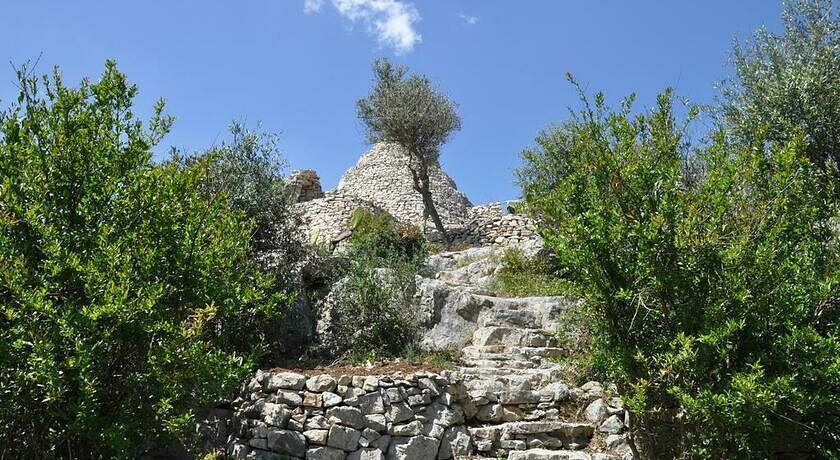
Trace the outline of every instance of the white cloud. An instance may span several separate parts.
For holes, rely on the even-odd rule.
[[[304,12],[308,13],[312,13],[319,12],[324,4],[324,0],[305,0],[304,5]]]
[[[466,24],[471,25],[475,25],[479,20],[478,16],[473,16],[462,13],[458,13],[458,15]]]
[[[415,45],[422,41],[422,37],[415,29],[415,23],[421,19],[418,11],[412,3],[400,0],[332,0],[332,4],[340,15],[355,23],[363,24],[369,33],[374,36],[381,45],[391,47],[398,55],[412,51]],[[319,11],[323,5],[324,0],[305,0],[304,11],[311,13]]]

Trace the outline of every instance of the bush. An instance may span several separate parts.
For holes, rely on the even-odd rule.
[[[554,357],[553,360],[565,366],[564,378],[579,385],[592,380],[603,380],[602,370],[594,367],[598,351],[596,347],[594,332],[598,326],[593,327],[598,321],[593,306],[587,303],[582,302],[566,311],[560,320],[556,331],[557,347],[562,349],[563,353]]]
[[[275,284],[270,291],[280,293],[301,288],[300,271],[312,256],[299,239],[300,220],[287,193],[287,184],[283,173],[286,163],[279,149],[279,135],[258,129],[249,129],[236,121],[229,126],[230,140],[199,155],[186,158],[183,164],[207,163],[207,172],[200,183],[200,192],[209,200],[222,196],[226,197],[232,209],[240,211],[255,223],[250,235],[253,260],[265,271],[272,273]],[[284,314],[265,319],[258,327],[262,337],[261,344],[265,351],[259,365],[274,366],[300,354],[308,344],[310,332],[306,325],[310,321],[308,309],[299,304]]]
[[[570,281],[564,278],[565,271],[556,266],[553,259],[542,257],[527,258],[521,249],[511,248],[502,255],[500,268],[496,273],[491,289],[498,294],[514,297],[541,296],[562,296],[574,294],[574,286]]]
[[[348,250],[343,258],[344,266],[338,275],[340,280],[335,284],[332,315],[333,327],[331,340],[335,345],[333,353],[343,350],[353,355],[371,358],[398,357],[417,342],[419,330],[419,320],[412,304],[412,300],[415,290],[415,278],[426,256],[424,239],[417,229],[396,224],[387,213],[376,214],[362,208],[355,210],[351,218],[352,233]]]
[[[751,458],[782,455],[840,456],[840,405],[840,259],[831,246],[830,219],[838,214],[838,205],[822,174],[808,159],[800,135],[790,135],[791,143],[765,145],[760,135],[754,144],[740,150],[727,144],[727,133],[721,133],[699,152],[707,170],[697,187],[686,187],[682,160],[689,152],[672,114],[670,92],[665,92],[651,114],[631,117],[632,97],[617,111],[609,111],[600,93],[593,102],[584,97],[585,107],[568,127],[568,155],[551,159],[562,162],[563,175],[555,175],[556,165],[543,166],[537,156],[526,157],[527,167],[543,173],[543,179],[521,183],[528,207],[540,218],[542,235],[586,295],[593,312],[594,365],[618,383],[637,419],[633,428],[650,458]]]
[[[396,223],[390,215],[385,212],[374,213],[364,208],[358,208],[353,211],[350,220],[350,249],[347,254],[350,259],[371,259],[372,263],[390,267],[403,266],[409,271],[416,271],[422,264],[427,254],[425,239],[416,227]]]
[[[252,235],[252,245],[260,261],[275,263],[274,268],[279,268],[277,274],[282,276],[291,272],[286,265],[305,258],[305,251],[300,241],[294,236],[299,225],[299,219],[292,207],[292,203],[286,189],[287,185],[283,173],[286,163],[279,149],[279,138],[277,134],[248,129],[238,122],[233,122],[229,128],[231,140],[200,155],[187,159],[188,164],[210,159],[208,173],[201,185],[202,192],[209,198],[225,194],[229,200],[231,207],[242,212],[256,223]],[[283,263],[278,267],[276,261]]]
[[[240,384],[260,352],[259,324],[287,308],[290,299],[284,293],[268,294],[273,279],[259,271],[250,258],[253,223],[232,209],[225,194],[208,199],[199,189],[212,164],[203,160],[187,167],[177,161],[153,164],[152,149],[168,131],[172,119],[162,115],[163,102],[158,104],[146,130],[130,109],[137,90],[113,64],[109,61],[99,82],[83,81],[78,88],[66,87],[57,71],[40,82],[20,72],[20,98],[0,116],[0,379],[0,457],[134,458],[191,430],[191,410],[217,402]]]

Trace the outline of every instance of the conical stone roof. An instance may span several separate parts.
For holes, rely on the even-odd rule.
[[[414,190],[411,174],[407,166],[408,156],[399,145],[390,143],[377,143],[358,160],[357,164],[344,173],[339,182],[337,190],[366,200],[385,210],[401,221],[418,225],[422,224],[424,208],[420,194]],[[438,212],[445,226],[455,226],[463,224],[472,205],[466,195],[459,191],[454,181],[435,163],[429,170],[431,192]]]

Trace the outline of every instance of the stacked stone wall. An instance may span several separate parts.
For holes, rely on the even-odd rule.
[[[294,205],[301,218],[302,226],[301,230],[308,242],[330,243],[340,238],[349,231],[349,222],[353,211],[358,208],[364,208],[374,211],[382,211],[379,207],[370,202],[353,195],[338,191],[328,191],[323,198],[315,199]]]
[[[469,211],[467,222],[459,228],[453,229],[453,238],[456,243],[472,246],[507,246],[516,245],[527,242],[541,240],[536,231],[536,224],[534,220],[524,215],[509,213],[510,202],[501,202],[472,207]]]
[[[604,389],[595,382],[571,390],[559,382],[539,391],[521,390],[502,391],[466,389],[457,372],[447,371],[436,373],[421,371],[378,376],[331,376],[326,374],[311,376],[290,372],[259,372],[248,383],[242,397],[234,401],[233,437],[226,450],[232,458],[269,460],[285,458],[328,459],[403,459],[408,460],[474,458],[478,456],[508,454],[513,458],[520,452],[541,448],[566,449],[565,454],[577,459],[618,459],[613,455],[585,453],[596,436],[616,435],[623,431],[625,414],[620,400],[604,398]],[[566,422],[563,409],[571,402],[587,403],[585,413],[590,422]]]

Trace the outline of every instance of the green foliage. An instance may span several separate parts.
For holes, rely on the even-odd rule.
[[[832,0],[786,0],[783,16],[784,33],[779,35],[762,28],[755,33],[753,40],[743,44],[735,43],[734,64],[738,79],[726,83],[723,88],[723,116],[738,137],[749,143],[761,138],[780,143],[792,140],[800,129],[805,134],[804,151],[819,166],[840,167],[840,15]]]
[[[401,359],[409,363],[417,365],[423,365],[435,367],[442,370],[447,370],[454,369],[459,362],[460,356],[460,351],[448,349],[434,350],[422,350],[414,346],[409,346],[403,352]]]
[[[415,344],[418,337],[419,323],[412,302],[415,286],[414,278],[420,269],[426,254],[424,240],[416,229],[397,225],[387,213],[375,214],[363,208],[356,209],[351,218],[352,235],[349,248],[344,258],[345,266],[336,285],[334,341],[345,350],[350,346],[352,354],[379,358],[400,356],[407,348]]]
[[[208,174],[202,184],[202,191],[209,197],[225,194],[233,208],[244,212],[246,216],[255,222],[252,238],[254,250],[263,253],[271,253],[283,261],[301,259],[303,250],[300,243],[292,237],[298,222],[286,190],[286,183],[283,173],[286,163],[279,149],[279,138],[277,134],[248,129],[238,122],[233,122],[229,128],[231,141],[220,145],[199,156],[190,158],[188,164],[210,158]]]
[[[414,159],[426,163],[437,159],[440,146],[446,142],[451,134],[460,129],[461,123],[454,104],[447,96],[434,88],[428,78],[422,75],[407,75],[407,68],[400,66],[395,66],[385,59],[379,59],[372,64],[376,80],[371,95],[356,102],[358,117],[366,124],[368,140],[372,143],[381,142],[392,142],[400,144],[413,155],[418,155]]]
[[[541,296],[561,296],[574,294],[574,285],[568,280],[563,278],[564,271],[555,265],[553,260],[543,257],[527,258],[519,248],[511,248],[504,253],[501,259],[501,266],[496,275],[491,289],[498,294],[514,297]]]
[[[582,384],[593,379],[602,379],[595,361],[598,357],[596,341],[599,337],[593,334],[593,325],[597,325],[598,319],[595,315],[594,307],[587,303],[582,303],[566,311],[561,319],[556,332],[557,347],[563,349],[563,353],[553,358],[557,362],[565,365],[564,377],[568,380],[578,384]]]
[[[673,117],[670,91],[660,95],[657,107],[648,115],[631,116],[631,97],[616,112],[608,109],[600,92],[593,101],[583,96],[584,108],[566,128],[569,154],[554,158],[549,150],[526,157],[527,168],[540,174],[528,174],[522,184],[527,205],[540,218],[542,235],[579,286],[592,310],[594,355],[593,366],[617,381],[638,419],[637,430],[649,457],[750,458],[787,454],[840,456],[840,357],[840,262],[828,223],[839,214],[832,184],[809,160],[800,134],[787,134],[788,143],[771,142],[768,149],[760,135],[752,145],[742,148],[729,145],[723,132],[699,152],[707,171],[698,185],[687,187],[682,162],[689,150]],[[546,156],[561,166],[540,164]]]
[[[78,88],[65,86],[59,73],[39,79],[20,73],[20,98],[0,116],[0,385],[0,457],[137,457],[146,449],[185,435],[191,427],[191,409],[214,403],[239,385],[259,353],[259,324],[283,311],[290,301],[284,293],[267,294],[273,279],[261,273],[250,259],[253,224],[239,212],[233,212],[225,194],[209,198],[200,191],[212,163],[204,160],[185,167],[181,162],[152,163],[152,149],[167,132],[173,119],[162,115],[163,103],[158,103],[146,129],[131,110],[136,90],[110,61],[98,82],[83,81]]]
[[[257,262],[261,269],[272,274],[275,282],[272,291],[281,292],[297,288],[297,268],[310,255],[297,236],[300,222],[287,193],[283,170],[286,164],[279,149],[279,135],[258,129],[249,129],[236,121],[229,126],[230,139],[200,155],[189,157],[182,162],[186,165],[205,163],[209,165],[200,185],[200,191],[209,201],[224,196],[229,202],[232,209],[240,211],[255,224],[251,233],[252,259]],[[308,320],[303,312],[293,308],[288,314],[275,316],[260,323],[261,344],[265,350],[260,365],[275,365],[300,352],[306,344],[305,335],[300,333],[300,325]]]
[[[452,133],[460,129],[461,123],[454,103],[444,94],[433,87],[429,79],[422,75],[408,75],[405,67],[395,66],[385,59],[374,61],[375,85],[370,94],[357,102],[357,115],[367,128],[367,136],[370,143],[389,142],[398,144],[404,148],[408,155],[407,167],[411,173],[415,190],[422,196],[426,214],[430,216],[445,242],[449,243],[447,233],[438,214],[430,191],[429,166],[437,162],[441,147]]]
[[[425,240],[415,227],[396,223],[390,215],[384,212],[374,213],[364,208],[356,208],[351,215],[350,224],[351,231],[350,242],[351,249],[348,256],[352,258],[364,258],[370,260],[375,265],[394,267],[398,265],[408,266],[410,270],[416,270],[423,262],[426,255]]]

